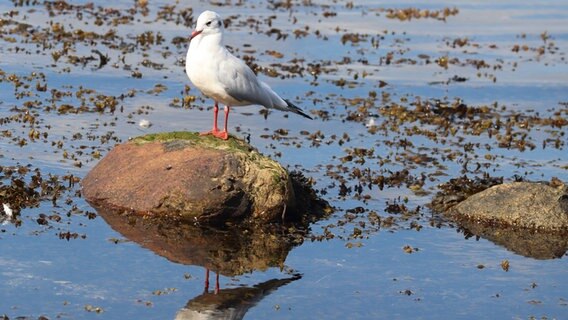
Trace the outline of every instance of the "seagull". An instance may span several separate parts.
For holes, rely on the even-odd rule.
[[[215,101],[213,127],[211,131],[201,133],[201,135],[211,135],[224,140],[228,139],[227,124],[231,106],[261,105],[269,109],[276,109],[295,113],[312,120],[309,115],[305,113],[298,107],[288,100],[282,98],[265,83],[259,80],[251,69],[242,61],[229,52],[223,44],[223,22],[219,14],[212,11],[205,11],[198,16],[195,29],[189,38],[190,43],[186,58],[186,73],[191,81],[202,93]],[[217,125],[218,109],[218,102],[225,105],[224,129],[220,131]]]

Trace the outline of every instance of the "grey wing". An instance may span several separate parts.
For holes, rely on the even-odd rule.
[[[250,104],[256,104],[271,108],[272,106],[271,100],[264,88],[260,83],[253,71],[242,61],[227,52],[227,56],[219,65],[219,81],[223,86],[226,92],[232,97],[245,105]]]

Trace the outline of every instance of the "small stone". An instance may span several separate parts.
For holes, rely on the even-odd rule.
[[[507,272],[509,271],[510,264],[508,260],[504,260],[501,262],[501,266],[504,271]]]
[[[145,129],[150,127],[152,125],[150,121],[145,119],[141,119],[139,122],[139,125],[140,127]]]

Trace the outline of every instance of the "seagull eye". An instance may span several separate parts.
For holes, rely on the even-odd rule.
[[[212,22],[213,21],[208,21],[206,24],[207,27],[210,27]]]

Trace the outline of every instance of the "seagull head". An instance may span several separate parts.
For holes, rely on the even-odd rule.
[[[196,26],[195,30],[191,34],[189,39],[190,41],[196,37],[200,35],[205,36],[213,34],[218,34],[222,33],[223,27],[223,22],[220,15],[215,12],[211,11],[205,11],[200,14],[197,20]]]

